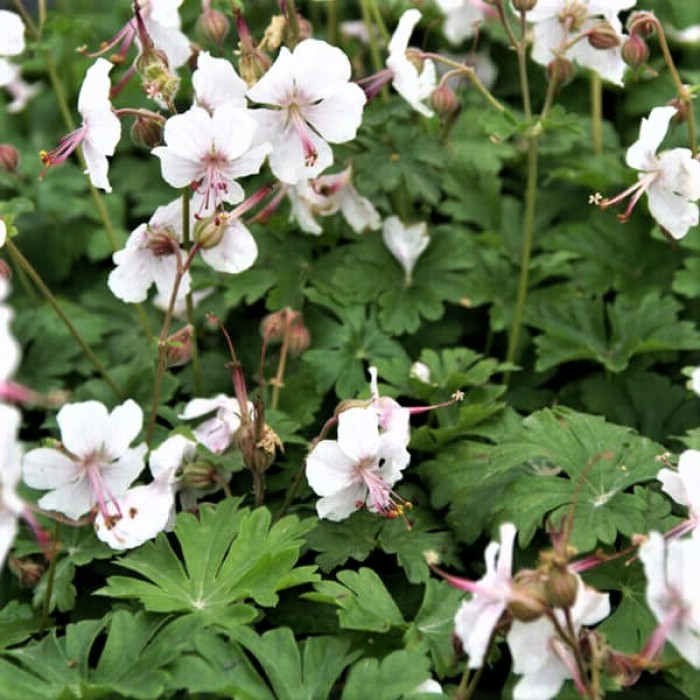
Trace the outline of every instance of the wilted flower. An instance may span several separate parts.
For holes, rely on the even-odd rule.
[[[393,216],[384,220],[382,235],[385,244],[403,268],[407,286],[411,283],[413,269],[418,259],[426,249],[430,241],[426,223],[422,222],[406,226],[397,217]]]
[[[647,194],[650,213],[660,226],[676,239],[684,237],[691,226],[697,225],[699,218],[698,205],[694,203],[700,196],[700,162],[694,159],[690,150],[685,148],[676,148],[656,154],[657,150],[667,132],[670,122],[677,110],[671,106],[653,108],[648,118],[642,119],[639,139],[628,149],[626,159],[627,165],[639,171],[637,183],[613,198],[598,200],[598,205],[603,209],[630,197],[630,201],[624,213],[617,218],[625,222],[643,193]]]
[[[310,486],[321,497],[316,506],[319,517],[337,521],[347,518],[351,513],[364,506],[375,513],[389,517],[395,517],[403,512],[403,505],[398,502],[392,488],[402,475],[402,470],[409,464],[410,456],[404,445],[400,444],[390,432],[380,433],[378,414],[374,407],[345,409],[338,417],[338,440],[323,440],[316,445],[307,457],[306,474]]]
[[[409,40],[414,28],[421,18],[421,13],[416,9],[410,9],[403,13],[389,44],[389,54],[386,64],[392,75],[392,83],[397,92],[415,109],[426,117],[432,117],[434,113],[425,103],[430,97],[437,84],[435,64],[429,59],[422,61],[422,67],[420,73],[416,66],[406,55]]]
[[[107,157],[113,154],[121,135],[121,124],[118,117],[114,114],[109,98],[111,84],[108,76],[114,64],[100,57],[87,71],[78,97],[78,109],[84,120],[80,127],[61,139],[59,147],[51,152],[42,151],[41,156],[45,169],[63,163],[78,146],[82,144],[83,153],[87,167],[85,173],[89,175],[91,183],[96,187],[111,193],[111,186],[108,179],[108,162]]]
[[[350,82],[351,66],[348,57],[339,49],[319,40],[308,39],[299,43],[292,52],[283,46],[275,63],[248,92],[248,98],[267,108],[253,110],[266,140],[270,141],[273,149],[269,159],[271,169],[278,179],[288,184],[315,177],[333,163],[333,153],[328,143],[343,143],[354,138],[359,127],[366,98],[361,88]]]
[[[141,431],[143,416],[141,408],[132,400],[128,400],[109,413],[104,405],[96,401],[68,404],[59,411],[56,419],[61,432],[61,448],[39,448],[29,451],[25,456],[23,466],[24,482],[32,488],[50,491],[37,502],[40,507],[61,512],[73,519],[79,518],[97,504],[101,514],[108,515],[107,503],[121,497],[143,469],[143,458],[147,450],[144,442],[130,449],[130,444]]]

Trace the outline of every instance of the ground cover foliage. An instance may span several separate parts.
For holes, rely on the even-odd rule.
[[[396,0],[113,2],[17,2],[7,7],[24,22],[24,42],[11,44],[17,20],[0,10],[0,551],[0,698],[201,697],[316,699],[627,697],[696,698],[700,681],[699,535],[700,421],[700,228],[697,224],[700,181],[693,102],[700,79],[700,5],[670,0],[461,2]],[[633,209],[615,195],[638,183]],[[124,26],[126,44],[105,45]]]

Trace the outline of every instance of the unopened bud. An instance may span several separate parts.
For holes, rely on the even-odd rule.
[[[257,426],[253,424],[241,426],[234,436],[234,443],[241,451],[244,463],[247,469],[258,474],[264,473],[274,462],[278,448],[282,448],[283,444],[275,431],[267,423],[263,426],[261,438],[257,439]]]
[[[157,120],[142,116],[138,116],[131,128],[131,137],[133,142],[148,149],[151,149],[162,144],[162,126]]]
[[[620,36],[611,24],[604,20],[597,22],[587,33],[588,42],[595,48],[601,50],[606,50],[614,48],[620,45],[621,41]]]
[[[621,54],[624,61],[632,68],[636,70],[645,65],[648,61],[650,53],[646,41],[639,35],[630,35],[622,46]]]
[[[35,587],[43,575],[45,568],[43,564],[30,558],[22,559],[11,557],[8,561],[8,565],[13,574],[18,578],[21,586],[26,587]]]
[[[2,143],[0,146],[0,168],[9,172],[14,173],[17,169],[19,162],[19,153],[15,147],[10,144]]]
[[[572,80],[574,75],[574,66],[572,62],[563,58],[556,58],[547,65],[547,71],[548,79],[559,87],[566,84]]]
[[[540,618],[546,610],[546,595],[543,581],[539,573],[535,570],[523,569],[516,574],[513,580],[513,590],[514,594],[507,606],[514,618],[522,622],[530,622]]]
[[[299,42],[312,37],[313,35],[313,27],[310,22],[301,16],[297,14],[298,34],[295,41]],[[287,38],[292,38],[288,35],[292,32],[289,32],[289,25],[288,30]]]
[[[448,115],[454,113],[459,107],[459,103],[457,98],[453,89],[445,84],[441,84],[431,94],[431,104],[436,113],[440,115]]]
[[[224,13],[212,9],[208,9],[201,14],[197,20],[196,26],[196,30],[203,40],[219,45],[221,45],[230,31],[230,22],[228,18]]]
[[[526,12],[531,10],[537,5],[537,0],[512,0],[512,4],[516,11],[520,12],[524,11]]]
[[[655,33],[657,26],[657,20],[654,14],[650,12],[643,11],[639,12],[634,12],[628,17],[627,26],[630,35],[647,38]]]
[[[293,324],[289,329],[289,350],[292,355],[298,356],[308,349],[311,341],[310,333],[303,323]]]
[[[193,346],[192,341],[193,329],[192,325],[188,324],[167,338],[165,342],[166,348],[165,354],[167,367],[181,366],[190,361],[193,353]]]
[[[688,107],[686,102],[677,97],[676,97],[667,103],[667,105],[674,107],[676,111],[671,120],[674,125],[679,125],[687,121],[688,115]]]
[[[569,570],[567,566],[553,565],[546,578],[545,586],[546,598],[549,605],[553,608],[568,608],[572,607],[576,600],[578,592],[579,580],[577,576]]]
[[[197,461],[189,463],[184,463],[182,470],[182,483],[185,488],[192,488],[200,490],[206,490],[215,486],[217,482],[215,478],[215,470],[209,463],[202,461]]]
[[[8,263],[4,260],[0,258],[0,277],[8,280],[12,280],[12,271]]]
[[[202,248],[207,249],[213,248],[220,243],[223,238],[227,224],[225,215],[216,214],[199,221],[194,225],[193,238]]]
[[[284,330],[286,324],[285,317],[285,310],[267,314],[263,319],[260,326],[260,332],[262,337],[266,340],[268,344],[275,344],[283,342]]]

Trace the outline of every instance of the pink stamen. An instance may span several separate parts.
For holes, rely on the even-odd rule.
[[[636,183],[614,197],[602,199],[596,203],[602,211],[611,206],[619,203],[631,196],[629,203],[622,214],[618,215],[618,219],[622,222],[626,222],[629,218],[634,208],[644,192],[646,192],[651,184],[657,179],[660,173],[656,172],[652,172],[639,179]]]
[[[586,687],[581,678],[579,668],[563,643],[558,639],[550,639],[550,646],[552,650],[568,670],[579,693],[582,697],[586,697],[588,693]]]
[[[680,601],[675,601],[675,606],[671,611],[661,622],[652,634],[641,653],[642,657],[648,659],[653,660],[659,655],[665,644],[668,634],[673,626],[685,615],[685,609]]]
[[[292,123],[301,141],[305,162],[306,166],[314,166],[318,157],[318,153],[312,139],[309,126],[306,121],[302,117],[296,104],[292,104],[289,108],[288,112]]]
[[[105,520],[109,520],[114,517],[109,512],[107,508],[107,501],[112,502],[116,508],[119,518],[123,517],[118,500],[114,496],[106,485],[99,465],[93,461],[88,461],[85,466],[86,473],[88,477],[92,491],[98,502],[98,508]]]
[[[88,127],[85,123],[59,140],[59,146],[55,149],[49,152],[41,151],[40,156],[41,160],[45,167],[40,174],[40,178],[43,178],[46,172],[50,167],[61,164],[71,155],[85,138],[88,131]]]
[[[362,466],[358,470],[358,475],[362,480],[368,490],[367,504],[371,510],[379,515],[392,519],[398,516],[404,516],[404,510],[412,508],[412,504],[401,497],[378,475],[372,469]]]

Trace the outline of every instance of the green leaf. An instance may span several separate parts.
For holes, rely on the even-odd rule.
[[[379,577],[372,569],[362,568],[357,572],[346,570],[338,573],[337,578],[341,583],[323,581],[315,584],[316,593],[307,594],[305,598],[338,606],[338,617],[342,628],[380,632],[387,632],[393,627],[404,627],[405,623],[401,612]]]
[[[54,631],[42,640],[4,654],[0,661],[0,698],[15,699],[19,697],[43,698],[76,697],[125,696],[144,700],[162,697],[168,685],[168,675],[164,667],[190,646],[191,635],[197,631],[197,624],[191,620],[183,619],[166,622],[148,617],[145,613],[132,614],[123,610],[118,610],[105,620],[87,620],[67,625],[64,636],[60,636]]]
[[[302,536],[315,525],[313,518],[301,522],[294,516],[288,516],[272,525],[270,512],[262,507],[251,512],[248,508],[238,509],[242,499],[228,499],[215,506],[201,505],[198,518],[184,511],[178,517],[174,532],[182,554],[180,559],[164,534],[116,562],[120,566],[140,574],[143,578],[115,576],[109,578],[106,586],[96,593],[118,598],[137,599],[149,610],[160,612],[192,612],[223,626],[249,623],[256,615],[255,608],[240,601],[254,600],[260,606],[273,606],[277,603],[279,590],[318,580],[313,567],[294,568],[303,543]]]
[[[2,648],[10,647],[27,639],[40,629],[42,623],[40,615],[30,605],[21,603],[17,599],[12,599],[0,611],[0,644]]]
[[[593,549],[599,541],[610,545],[620,533],[629,536],[643,530],[647,505],[638,495],[626,493],[633,485],[654,479],[659,469],[658,456],[664,452],[661,446],[637,435],[629,428],[608,424],[601,418],[561,408],[556,410],[544,409],[524,419],[521,426],[503,438],[491,455],[491,468],[495,472],[516,470],[517,476],[507,485],[499,515],[502,520],[510,520],[518,526],[520,544],[526,546],[548,515],[556,525],[574,506],[574,521],[571,543],[582,551]]]
[[[241,628],[233,633],[233,637],[255,657],[267,676],[274,692],[274,697],[280,700],[303,700],[309,698],[328,698],[332,688],[347,665],[360,655],[359,651],[350,651],[350,641],[329,636],[309,637],[303,643],[301,653],[293,634],[289,628],[281,628],[269,631],[260,637],[248,628]]]
[[[376,659],[363,659],[351,667],[341,698],[345,700],[367,700],[367,693],[370,688],[372,700],[400,700],[405,697],[421,683],[430,677],[428,659],[422,654],[415,651],[398,650],[390,654],[380,661]]]

